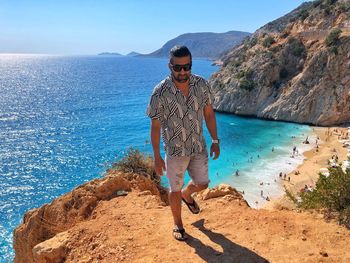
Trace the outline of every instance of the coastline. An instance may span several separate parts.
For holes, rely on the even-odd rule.
[[[339,163],[347,159],[347,149],[343,147],[343,143],[339,142],[338,133],[333,132],[336,130],[341,131],[346,131],[348,128],[340,127],[313,127],[313,133],[319,137],[318,147],[318,151],[316,151],[316,144],[315,140],[311,138],[310,144],[313,148],[304,152],[303,153],[304,159],[302,163],[289,173],[287,174],[287,178],[290,177],[290,183],[288,180],[280,179],[282,187],[284,187],[289,190],[292,194],[296,194],[306,185],[314,187],[319,177],[319,172],[321,168],[326,168],[328,165],[328,161],[335,153],[339,158]],[[274,210],[287,209],[294,209],[295,205],[284,193],[283,196],[276,198],[272,198],[270,202],[266,202],[260,209]],[[330,135],[327,135],[327,131],[330,131]],[[299,170],[299,174],[295,173]]]

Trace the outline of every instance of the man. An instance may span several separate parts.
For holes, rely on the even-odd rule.
[[[219,140],[217,135],[216,120],[214,111],[211,104],[213,103],[213,96],[210,90],[208,82],[201,77],[191,74],[192,60],[191,54],[187,47],[183,46],[174,46],[170,52],[170,61],[168,65],[172,74],[162,81],[154,88],[147,111],[147,115],[151,118],[151,138],[154,155],[155,172],[161,176],[165,170],[170,185],[169,200],[174,222],[173,236],[178,240],[182,241],[187,239],[181,216],[181,199],[186,204],[191,212],[195,214],[200,213],[200,208],[193,198],[192,194],[207,188],[209,183],[208,176],[208,154],[205,141],[203,136],[202,121],[204,116],[207,127],[212,138],[212,144],[210,150],[210,156],[214,155],[213,159],[217,159],[220,153]],[[161,131],[165,148],[166,156],[165,161],[162,159],[159,148]],[[186,170],[188,170],[191,180],[186,187],[182,190],[184,183],[184,175]]]

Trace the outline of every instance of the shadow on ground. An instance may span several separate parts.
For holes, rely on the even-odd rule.
[[[269,261],[252,251],[233,242],[220,233],[216,233],[208,229],[204,225],[204,219],[200,219],[192,224],[208,237],[211,241],[221,246],[223,251],[224,252],[219,251],[215,249],[210,246],[204,244],[198,239],[192,236],[187,233],[188,237],[189,237],[186,241],[187,244],[195,249],[196,253],[206,262],[225,262],[230,263],[234,262],[241,263],[268,263]]]

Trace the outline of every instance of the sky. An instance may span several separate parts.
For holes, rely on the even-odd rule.
[[[124,54],[134,51],[145,54],[155,51],[168,41],[184,33],[207,32],[215,32],[220,33],[233,30],[249,32],[253,32],[265,24],[293,10],[305,1],[301,0],[181,0],[174,1],[160,0],[24,0],[0,0],[0,53],[29,53],[79,55],[97,54],[103,52],[116,52]]]

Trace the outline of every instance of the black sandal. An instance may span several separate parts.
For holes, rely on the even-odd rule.
[[[174,228],[173,231],[173,236],[176,240],[180,241],[184,241],[187,240],[187,236],[184,228],[180,229],[178,228]],[[175,233],[180,233],[181,235],[179,238]]]
[[[198,205],[195,201],[194,199],[192,203],[187,202],[183,197],[182,200],[187,206],[190,211],[194,214],[198,214],[200,211],[200,209]]]

